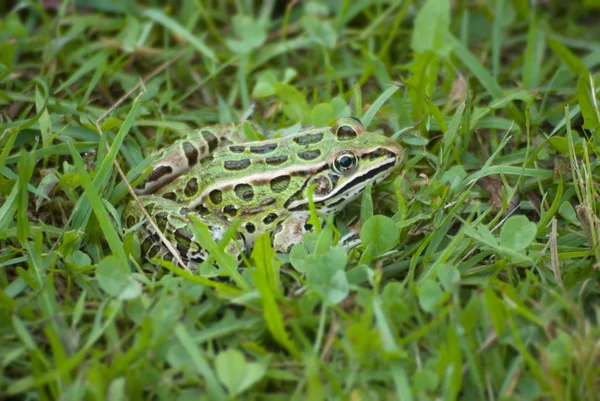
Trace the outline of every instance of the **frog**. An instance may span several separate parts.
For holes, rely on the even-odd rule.
[[[318,216],[322,219],[340,213],[349,203],[358,198],[369,184],[376,185],[390,176],[403,161],[404,149],[400,144],[383,134],[368,132],[358,118],[338,118],[330,127],[306,128],[297,133],[259,141],[247,141],[239,123],[216,124],[198,129],[156,153],[152,170],[141,184],[134,189],[140,202],[130,201],[125,210],[126,227],[137,228],[142,252],[149,261],[154,257],[173,261],[173,255],[161,241],[154,228],[147,220],[140,206],[144,208],[188,267],[195,267],[209,259],[210,255],[195,238],[190,228],[193,217],[204,223],[215,242],[221,242],[230,226],[237,223],[237,231],[224,247],[225,252],[241,261],[251,251],[258,236],[269,232],[273,249],[280,253],[289,253],[294,245],[302,242],[306,232],[315,228],[310,222],[309,191]],[[357,231],[351,231],[341,241],[346,247],[357,247],[361,242]]]

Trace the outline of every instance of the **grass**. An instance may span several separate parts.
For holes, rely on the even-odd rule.
[[[600,272],[600,191],[597,184],[600,118],[598,90],[600,55],[599,2],[480,0],[289,2],[183,0],[167,7],[153,0],[141,3],[98,0],[21,2],[3,0],[0,40],[0,399],[11,400],[200,400],[248,399],[257,400],[600,400]],[[239,121],[251,109],[253,121],[266,130],[325,124],[340,116],[358,116],[369,129],[391,135],[406,148],[403,170],[372,190],[336,218],[341,232],[359,216],[363,246],[350,254],[334,244],[338,234],[330,224],[311,234],[287,256],[274,256],[268,237],[261,237],[242,272],[199,223],[194,229],[218,263],[190,273],[167,261],[156,271],[140,258],[138,237],[123,226],[122,212],[130,194],[118,170],[132,183],[152,165],[148,155],[191,129],[218,122]]]

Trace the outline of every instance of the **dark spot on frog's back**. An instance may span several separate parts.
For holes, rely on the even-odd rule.
[[[268,225],[269,224],[273,223],[277,218],[278,217],[277,214],[273,213],[269,213],[263,220],[264,223]]]
[[[265,160],[266,164],[273,166],[276,166],[281,164],[287,161],[288,160],[288,156],[282,155],[284,156],[270,157],[266,158]]]
[[[201,133],[203,137],[207,143],[209,148],[209,152],[213,152],[218,146],[218,138],[211,132],[207,130],[203,130]]]
[[[190,197],[194,195],[198,192],[198,186],[197,179],[195,178],[191,178],[187,183],[185,187],[184,192],[186,196]]]
[[[289,175],[281,175],[283,176],[276,177],[271,180],[270,183],[271,190],[276,193],[280,193],[286,190],[288,187],[290,183],[290,179],[291,179]]]
[[[198,159],[198,150],[189,142],[184,142],[182,146],[186,157],[188,161],[188,164],[190,167],[195,165],[197,163]]]
[[[223,213],[224,213],[232,217],[235,217],[237,214],[237,209],[232,205],[228,205],[223,208]]]
[[[172,173],[173,171],[172,167],[168,166],[160,166],[156,168],[146,177],[145,182],[152,182],[157,181],[164,176]]]
[[[180,228],[175,231],[174,235],[176,240],[178,244],[181,244],[186,247],[189,248],[191,244],[191,241],[189,236],[183,228]]]
[[[245,146],[237,145],[231,145],[230,147],[229,145],[229,150],[234,153],[243,153],[245,150]]]
[[[301,136],[299,136],[293,139],[297,144],[302,145],[307,145],[314,144],[319,142],[323,139],[324,135],[323,133],[318,133],[316,134],[308,134]]]
[[[320,150],[310,150],[308,151],[298,152],[298,157],[304,160],[313,160],[319,157],[321,154]]]
[[[168,221],[168,213],[166,212],[157,213],[154,217],[155,220],[157,225],[161,231],[165,231]]]
[[[162,198],[173,201],[177,200],[176,199],[176,194],[173,192],[169,192],[162,195]]]
[[[145,208],[148,213],[148,214],[152,215],[155,205],[154,203],[150,203],[146,205],[145,204]]]
[[[134,216],[131,215],[127,217],[126,222],[128,227],[131,227],[138,223],[138,219]]]
[[[246,201],[250,201],[252,200],[254,196],[254,192],[251,186],[247,184],[238,184],[234,187],[234,191],[239,199]]]
[[[267,144],[259,146],[253,146],[249,148],[249,152],[256,154],[262,154],[269,153],[277,149],[278,145],[279,144],[273,143],[269,143],[271,144]]]
[[[243,170],[247,168],[251,165],[251,163],[250,159],[245,159],[241,160],[228,160],[224,162],[224,165],[225,169],[232,171],[236,171]]]
[[[210,212],[201,202],[195,209],[195,211],[199,214],[203,216],[209,214]]]
[[[222,202],[222,193],[220,190],[214,189],[216,190],[211,191],[209,195],[210,198],[213,204],[218,205]]]
[[[155,245],[150,248],[150,249],[145,252],[144,252],[147,256],[147,257],[151,259],[158,255],[158,254],[160,250],[160,246],[159,245]]]
[[[249,234],[250,233],[254,233],[256,229],[255,225],[254,224],[249,222],[250,223],[247,223],[245,227]]]

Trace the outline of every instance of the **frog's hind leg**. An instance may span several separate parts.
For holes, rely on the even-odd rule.
[[[141,194],[149,194],[161,187],[172,181],[177,177],[187,172],[196,165],[208,158],[219,148],[232,144],[244,142],[242,138],[237,132],[235,124],[229,123],[206,127],[190,132],[185,138],[178,140],[171,145],[163,149],[154,155],[154,169],[136,189],[136,193]]]
[[[143,202],[147,204],[146,209],[162,233],[178,252],[188,268],[194,269],[201,263],[209,259],[209,254],[196,240],[190,228],[191,222],[188,216],[192,213],[174,203],[166,202],[162,199],[154,205],[150,199],[155,198],[151,195],[139,197]],[[174,257],[170,250],[164,245],[154,228],[147,220],[142,214],[136,202],[132,201],[127,207],[125,214],[127,226],[132,227],[142,222],[138,229],[138,234],[142,241],[141,246],[142,256],[152,263],[151,258],[158,258],[173,261]],[[199,216],[193,213],[207,224],[211,236],[217,243],[222,240],[226,229],[225,225]],[[238,238],[233,238],[224,249],[226,253],[235,257],[240,263],[242,254],[245,250],[243,241]]]

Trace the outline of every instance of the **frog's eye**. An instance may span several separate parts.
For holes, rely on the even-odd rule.
[[[342,174],[346,174],[350,173],[355,170],[358,164],[358,160],[355,155],[349,152],[344,152],[337,155],[333,164],[333,170],[337,173]]]

